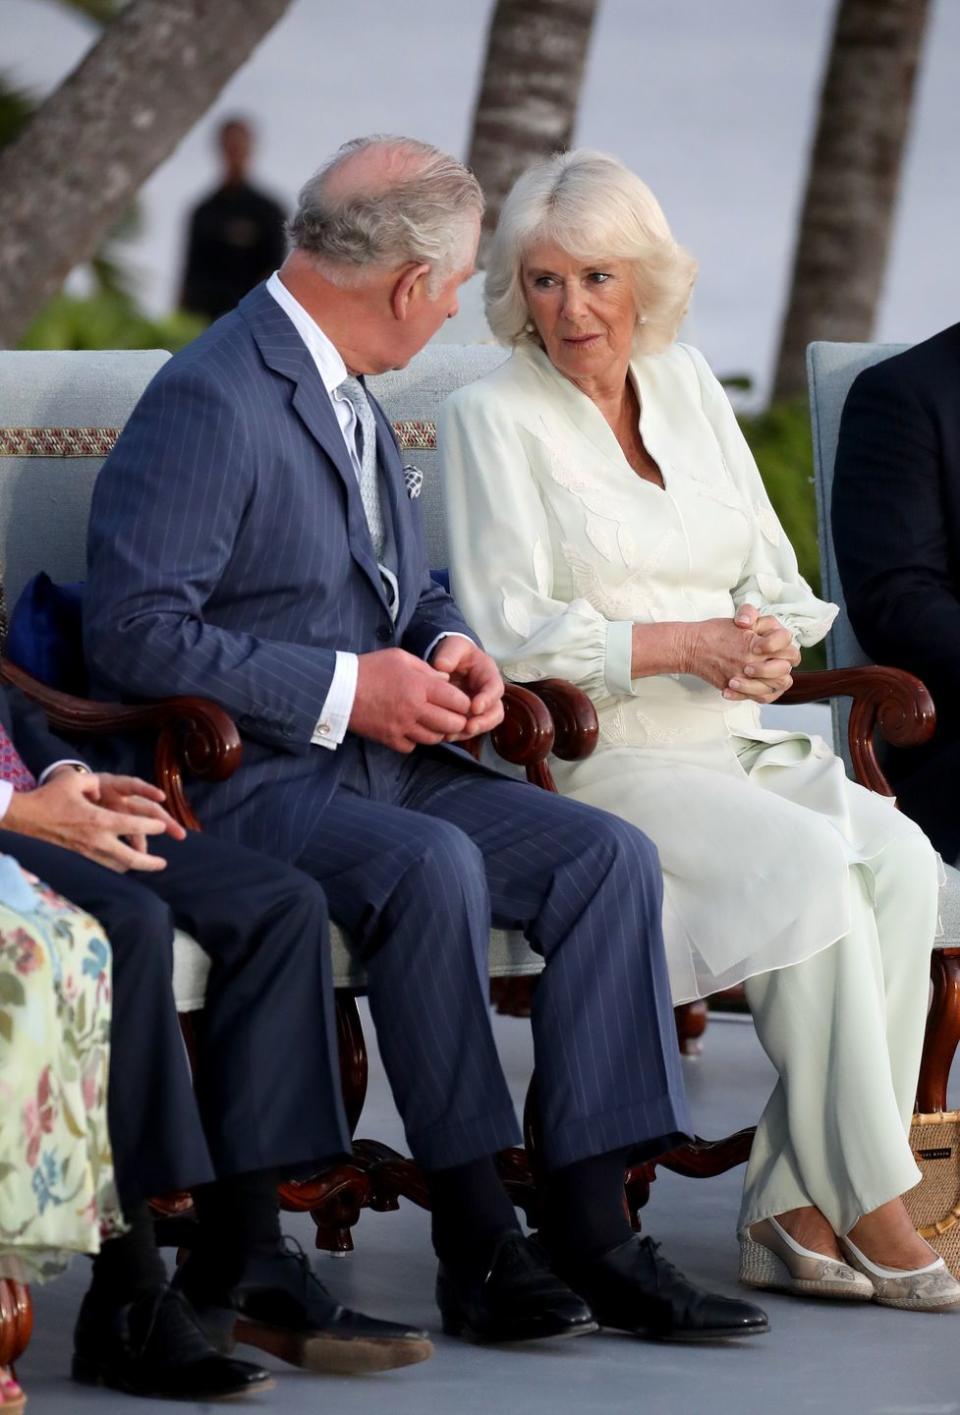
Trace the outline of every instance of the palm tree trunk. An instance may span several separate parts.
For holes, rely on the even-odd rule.
[[[916,77],[929,5],[927,0],[839,0],[794,260],[791,291],[782,334],[774,386],[774,399],[802,396],[805,390],[805,348],[814,339],[859,341],[871,338],[884,276],[903,155],[909,124]]]
[[[505,196],[521,172],[538,158],[569,146],[572,138],[586,56],[599,0],[497,0],[490,24],[484,72],[474,118],[469,163],[485,193],[487,204],[478,262],[481,266]]]
[[[12,345],[75,264],[89,258],[147,177],[165,159],[289,5],[291,0],[131,0],[65,82],[47,99],[18,138],[0,152],[0,347]]]

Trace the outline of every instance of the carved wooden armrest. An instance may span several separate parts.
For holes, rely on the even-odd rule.
[[[184,771],[210,782],[228,779],[240,764],[242,749],[240,735],[231,717],[219,706],[202,698],[182,696],[151,703],[126,705],[82,699],[51,689],[5,659],[0,662],[0,679],[16,687],[45,710],[51,728],[72,735],[102,735],[139,730],[156,731],[155,768],[157,781],[166,794],[166,805],[172,815],[187,828],[200,829],[183,787]]]
[[[555,740],[555,727],[550,713],[539,697],[525,687],[507,683],[504,694],[504,720],[490,735],[495,751],[505,760],[525,767],[528,780],[548,790],[556,790],[547,762]]]
[[[591,755],[597,745],[599,728],[596,708],[586,693],[567,680],[557,678],[540,680],[524,685],[528,691],[536,695],[548,708],[553,721],[555,738],[552,750],[557,757],[569,761],[581,760]]]
[[[848,736],[851,758],[857,780],[867,788],[888,796],[894,794],[877,760],[874,739],[877,732],[887,742],[900,747],[919,745],[929,740],[934,731],[936,722],[934,704],[926,687],[918,678],[903,670],[880,666],[864,666],[837,670],[802,672],[795,676],[793,685],[778,701],[783,704],[802,704],[840,696],[852,697]]]

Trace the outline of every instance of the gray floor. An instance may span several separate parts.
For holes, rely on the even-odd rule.
[[[502,1350],[477,1349],[438,1335],[435,1359],[401,1372],[351,1379],[309,1377],[277,1364],[276,1389],[244,1404],[247,1409],[298,1415],[308,1412],[469,1415],[522,1409],[525,1415],[558,1415],[565,1411],[659,1415],[832,1413],[848,1415],[949,1415],[960,1410],[960,1315],[926,1316],[857,1305],[849,1307],[772,1297],[767,1300],[772,1332],[749,1342],[691,1348],[663,1346],[605,1334],[551,1347]],[[370,1311],[436,1328],[437,1316],[431,1297],[433,1274],[426,1215],[404,1203],[399,1213],[362,1217],[356,1254],[342,1261],[319,1257],[323,1276],[344,1300]],[[665,1174],[657,1182],[646,1225],[675,1261],[719,1289],[736,1293],[735,1223],[740,1170],[711,1181],[692,1181]],[[171,1407],[78,1388],[67,1381],[72,1321],[87,1274],[80,1263],[59,1283],[36,1293],[36,1335],[19,1373],[29,1393],[31,1414],[149,1415]],[[687,1081],[701,1134],[718,1135],[755,1120],[769,1086],[770,1069],[747,1022],[718,1020],[709,1027],[703,1057],[685,1063]],[[498,1036],[512,1085],[520,1098],[530,1063],[529,1030],[524,1022],[497,1018]],[[359,1131],[401,1145],[399,1125],[375,1058],[371,1094]],[[287,1216],[287,1229],[308,1246],[312,1241],[309,1219]]]

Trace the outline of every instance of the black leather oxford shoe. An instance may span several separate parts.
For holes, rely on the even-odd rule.
[[[376,1372],[414,1364],[430,1358],[434,1349],[427,1332],[400,1324],[374,1319],[339,1305],[316,1276],[305,1253],[289,1238],[285,1246],[247,1259],[238,1283],[223,1288],[194,1255],[186,1259],[174,1277],[174,1285],[188,1295],[210,1340],[222,1350],[230,1350],[236,1341],[253,1345],[289,1363],[314,1372],[352,1374]]]
[[[81,1306],[76,1328],[72,1377],[83,1384],[102,1385],[136,1396],[199,1401],[211,1401],[269,1389],[275,1384],[266,1369],[219,1353],[207,1340],[186,1297],[166,1288],[119,1307],[107,1307],[88,1293]]]
[[[661,1340],[696,1341],[751,1336],[767,1332],[769,1323],[765,1312],[754,1304],[709,1293],[692,1284],[660,1254],[658,1244],[634,1234],[627,1242],[589,1262],[554,1262],[557,1271],[589,1304],[599,1325]]]
[[[445,1333],[484,1343],[503,1343],[585,1335],[598,1329],[588,1305],[554,1274],[541,1250],[517,1231],[509,1231],[499,1239],[486,1273],[467,1273],[441,1264],[437,1281],[437,1300]]]

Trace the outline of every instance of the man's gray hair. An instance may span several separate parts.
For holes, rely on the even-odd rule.
[[[362,283],[366,274],[396,268],[410,262],[432,266],[428,287],[431,296],[468,259],[467,240],[483,212],[483,196],[477,180],[460,162],[425,143],[411,139],[377,135],[348,141],[304,186],[288,230],[293,247],[309,256],[322,275],[336,285],[353,286]]]

